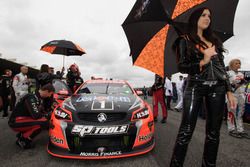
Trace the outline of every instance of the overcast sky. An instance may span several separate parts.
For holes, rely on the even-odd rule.
[[[44,63],[54,67],[58,70],[62,67],[62,55],[53,55],[39,50],[41,46],[51,40],[60,39],[72,40],[86,50],[87,54],[80,57],[66,57],[66,67],[73,63],[79,64],[83,79],[89,79],[91,75],[99,77],[123,79],[127,80],[134,86],[149,86],[153,84],[154,77],[153,73],[139,67],[132,66],[132,61],[129,55],[130,51],[126,37],[121,26],[136,0],[0,0],[0,52],[3,58],[16,58],[19,63],[27,62],[29,66],[35,66],[39,69],[40,65]],[[240,0],[236,14],[234,29],[235,36],[231,38],[224,44],[229,53],[225,55],[225,63],[227,64],[231,58],[240,58],[242,61],[242,70],[250,70],[250,46],[249,42],[250,38],[250,34],[249,30],[250,24],[249,20],[250,16],[249,8],[250,4],[250,0]]]

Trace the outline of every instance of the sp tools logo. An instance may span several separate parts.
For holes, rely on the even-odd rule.
[[[72,134],[76,134],[80,136],[80,137],[84,137],[86,135],[105,135],[118,134],[122,134],[127,133],[129,126],[130,125],[126,125],[108,126],[102,126],[104,127],[98,126],[89,126],[79,125],[75,125],[72,130],[71,132]]]

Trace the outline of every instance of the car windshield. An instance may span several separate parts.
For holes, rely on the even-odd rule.
[[[76,93],[81,94],[81,93],[90,94],[133,94],[133,92],[130,87],[126,84],[122,83],[87,83]]]

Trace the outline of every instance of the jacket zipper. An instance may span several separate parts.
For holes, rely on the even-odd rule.
[[[210,64],[212,74],[212,78],[214,81],[215,77],[214,79],[214,73],[212,60],[211,59]]]

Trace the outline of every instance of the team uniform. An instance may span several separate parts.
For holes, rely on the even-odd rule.
[[[153,95],[153,111],[155,120],[157,119],[158,113],[158,103],[160,103],[161,104],[162,112],[163,119],[167,119],[167,109],[165,101],[164,90],[164,83],[162,78],[156,75],[155,82],[153,86],[152,85]]]
[[[9,121],[9,125],[14,131],[19,132],[17,136],[18,138],[16,142],[20,147],[25,148],[29,148],[31,143],[32,139],[40,133],[43,128],[48,128],[48,120],[44,117],[47,113],[43,113],[44,110],[41,98],[39,94],[26,94],[25,96],[20,99],[10,117]]]
[[[13,80],[13,85],[12,85],[15,92],[16,100],[16,105],[17,103],[21,98],[22,97],[27,94],[28,94],[29,82],[27,75],[23,74],[24,73],[20,73],[16,75],[15,76]]]

